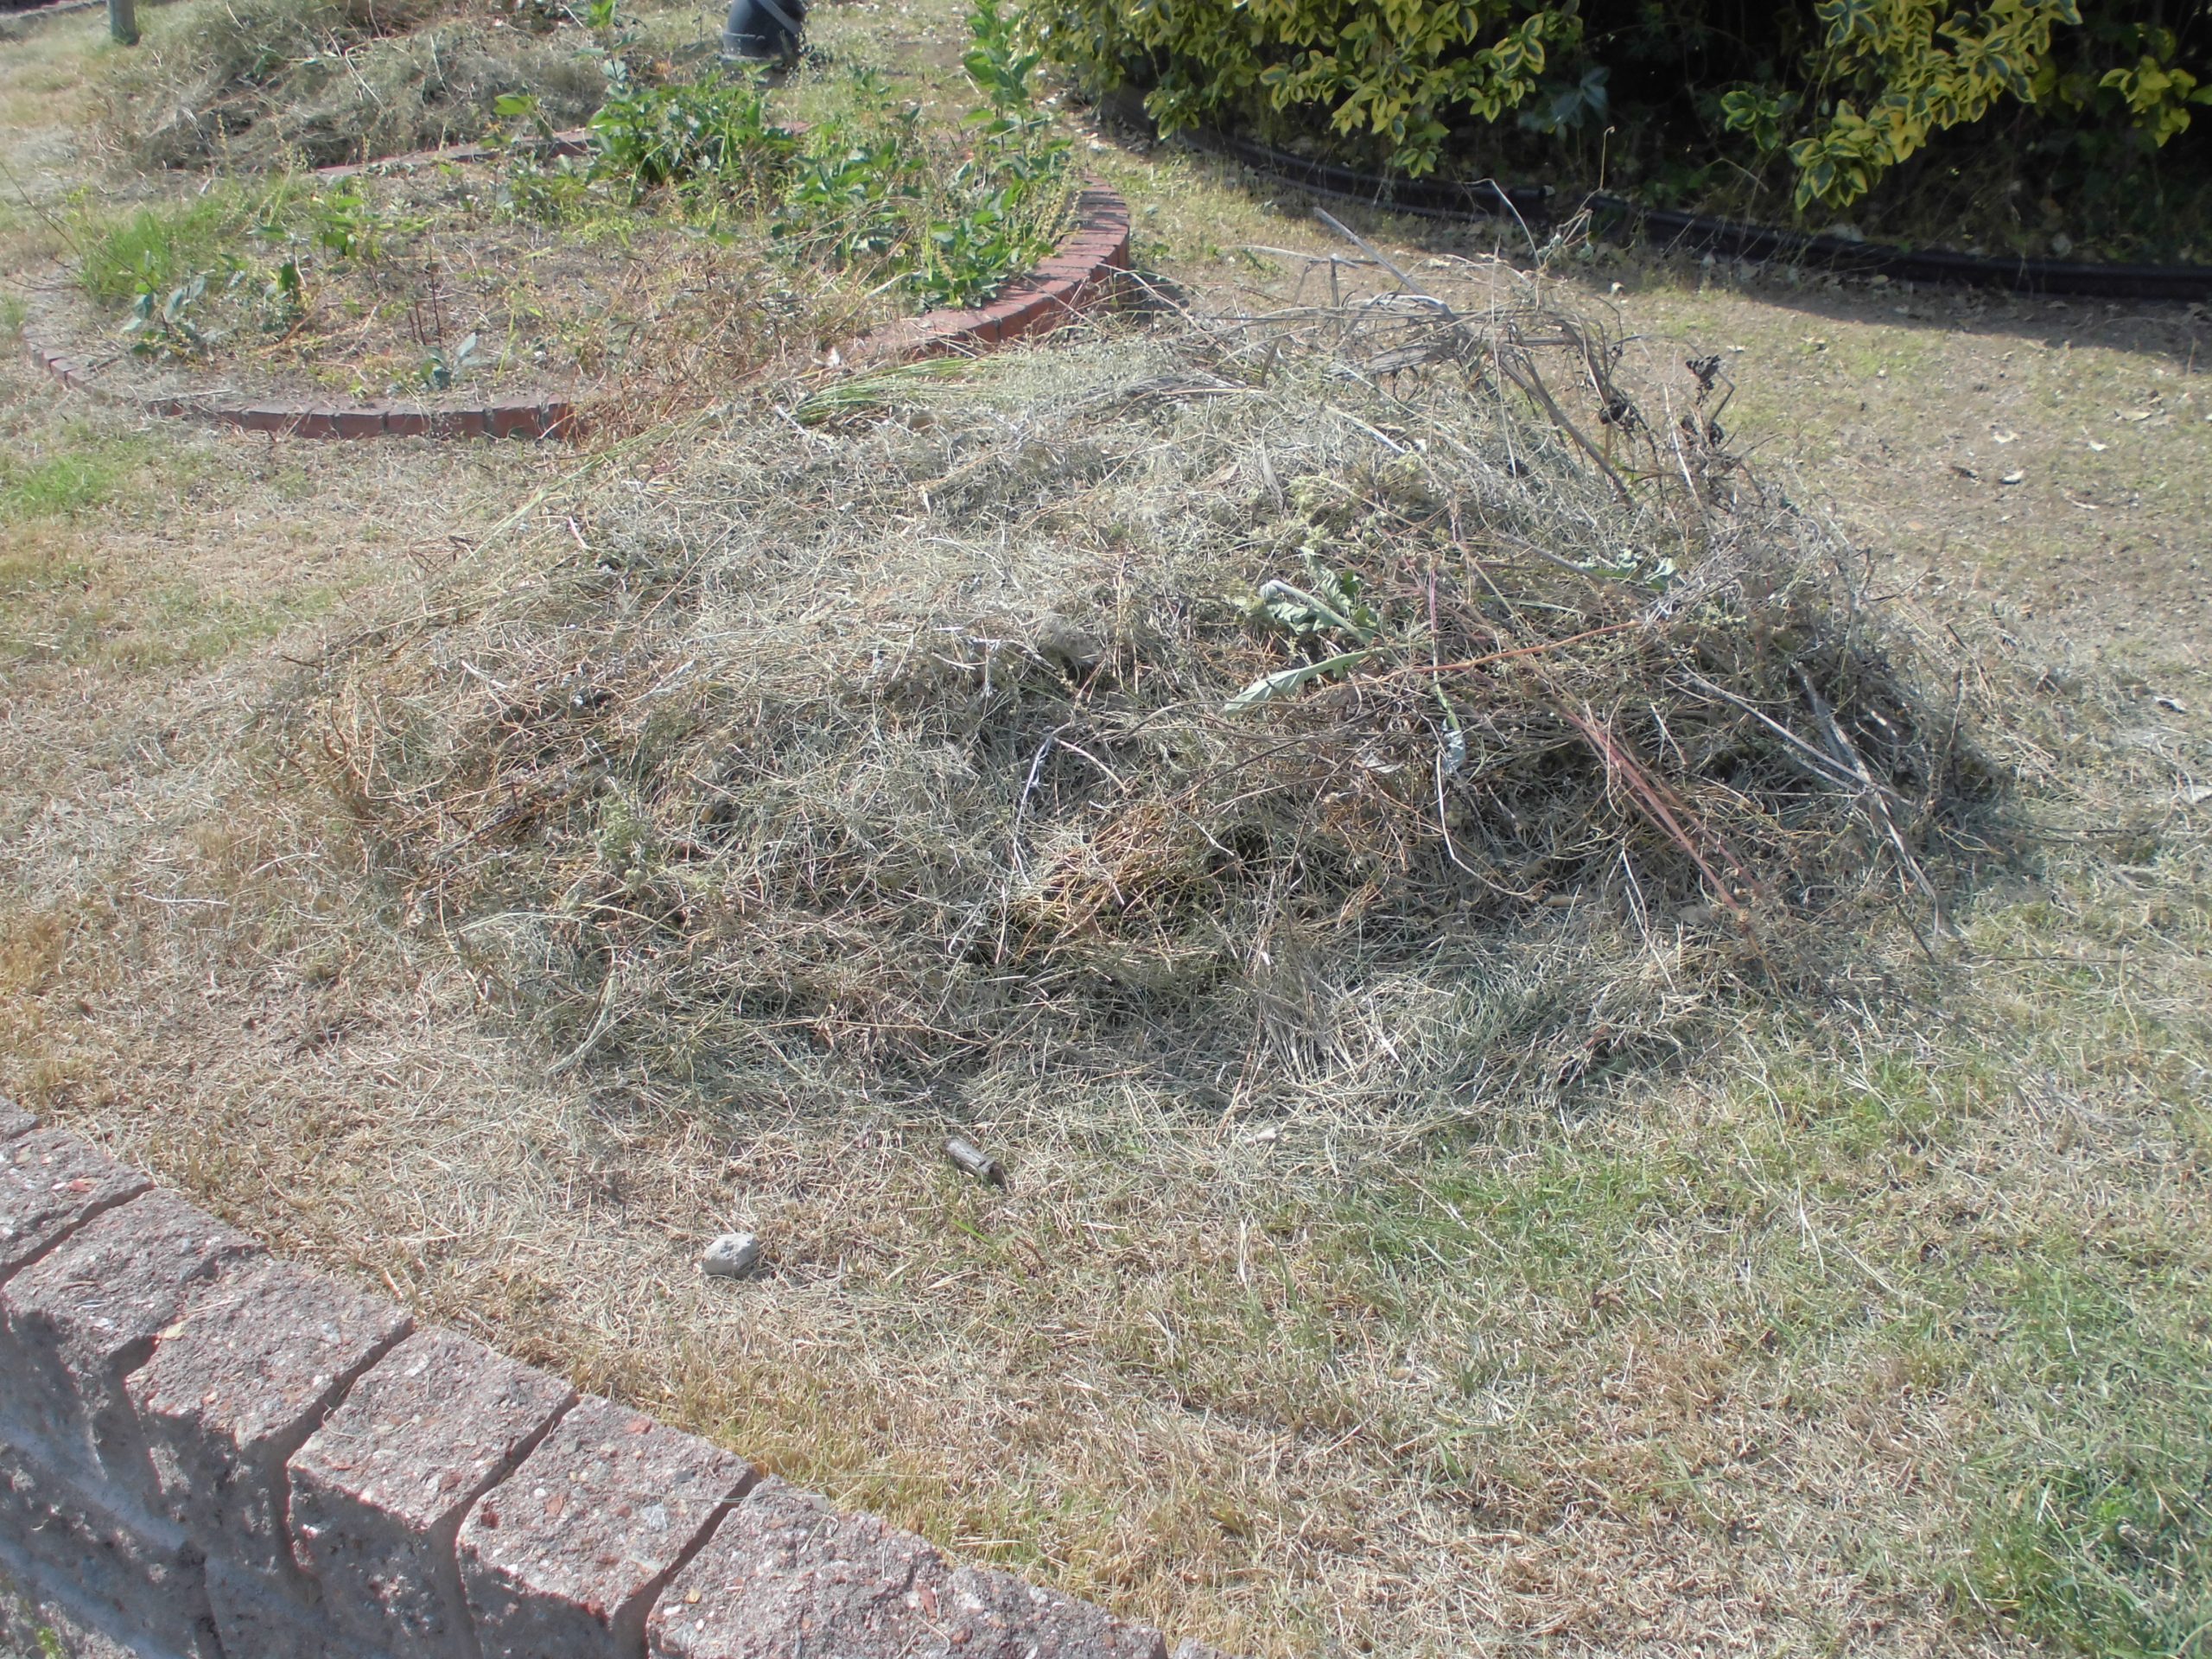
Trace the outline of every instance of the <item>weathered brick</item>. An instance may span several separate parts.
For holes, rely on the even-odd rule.
[[[37,1119],[30,1113],[3,1096],[0,1097],[0,1141],[27,1133],[37,1126]]]
[[[647,1625],[651,1659],[797,1659],[817,1654],[850,1659],[1166,1659],[1159,1633],[1115,1620],[1101,1610],[1000,1573],[951,1566],[926,1541],[871,1517],[839,1512],[820,1498],[772,1478],[758,1484],[662,1594]]]
[[[287,404],[265,404],[242,407],[226,413],[231,423],[246,430],[263,433],[280,434],[290,431],[301,416],[301,410],[295,406]]]
[[[359,439],[382,435],[385,430],[386,410],[379,406],[340,410],[335,416],[337,436],[345,439]]]
[[[534,399],[496,403],[487,407],[485,412],[489,435],[496,438],[536,438],[541,435],[545,425],[545,412],[543,405]]]
[[[491,436],[490,415],[484,408],[435,410],[430,412],[426,429],[430,436],[446,439]]]
[[[312,1586],[300,1586],[235,1566],[219,1557],[209,1559],[206,1572],[207,1597],[225,1659],[365,1659],[365,1651],[336,1632]]]
[[[388,1301],[291,1262],[270,1262],[200,1290],[158,1338],[153,1357],[124,1385],[137,1414],[167,1511],[209,1553],[257,1573],[286,1577],[295,1572],[284,1519],[287,1505],[286,1463],[358,1376],[410,1329],[409,1317]]]
[[[152,1504],[152,1473],[122,1383],[151,1354],[156,1334],[176,1317],[191,1291],[260,1253],[252,1240],[196,1211],[173,1194],[156,1190],[103,1212],[0,1287],[0,1376],[8,1378],[7,1407],[12,1431],[44,1447],[51,1461],[79,1465],[105,1476],[116,1489],[103,1499],[112,1506]]]
[[[309,407],[300,410],[291,429],[294,435],[302,438],[321,440],[335,439],[341,435],[339,411],[327,408]]]
[[[0,1283],[6,1281],[81,1223],[149,1189],[150,1183],[142,1173],[121,1166],[74,1135],[48,1128],[0,1138]]]
[[[333,1623],[361,1647],[391,1659],[470,1659],[474,1652],[454,1554],[455,1535],[468,1506],[509,1471],[577,1396],[566,1383],[451,1332],[429,1330],[408,1338],[369,1371],[289,1462],[290,1517],[296,1559],[321,1586]]]
[[[956,1637],[950,1645],[961,1659],[1167,1659],[1164,1637],[1153,1628],[1115,1618],[1097,1606],[1032,1584],[1014,1574],[962,1566],[955,1569],[939,1607],[951,1606],[949,1620]]]
[[[770,1478],[759,1483],[663,1593],[647,1625],[652,1659],[779,1659],[795,1649],[801,1635],[825,1653],[864,1659],[913,1653],[918,1638],[931,1637],[939,1612],[938,1589],[946,1575],[942,1558],[925,1541],[868,1517],[842,1514],[814,1497]]]
[[[464,1590],[486,1659],[582,1659],[641,1655],[652,1596],[727,1507],[751,1484],[754,1472],[741,1459],[599,1398],[588,1398],[568,1414],[509,1478],[479,1501],[459,1529],[458,1559]]]
[[[385,429],[389,435],[427,435],[432,429],[432,416],[429,411],[418,408],[390,408],[385,411]]]
[[[0,1444],[0,1556],[27,1585],[41,1585],[98,1630],[137,1651],[143,1643],[193,1659],[216,1659],[219,1654],[206,1591],[201,1554],[177,1528],[156,1517],[122,1516],[101,1503],[81,1475],[60,1475],[19,1446]]]
[[[996,341],[1001,321],[1000,308],[995,304],[970,309],[942,309],[925,314],[923,321],[932,334],[948,345],[957,346]]]

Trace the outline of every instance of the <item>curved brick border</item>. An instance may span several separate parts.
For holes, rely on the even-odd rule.
[[[976,309],[934,309],[854,341],[842,354],[852,360],[877,362],[959,353],[977,354],[1012,341],[1039,336],[1124,300],[1130,278],[1131,219],[1127,201],[1116,191],[1095,182],[1077,193],[1074,227],[1036,270],[1011,282],[997,298]],[[201,424],[302,438],[348,440],[391,435],[461,438],[572,439],[582,435],[587,425],[572,400],[523,397],[474,408],[434,410],[405,404],[381,403],[326,406],[275,401],[238,403],[188,396],[143,398],[97,385],[79,358],[39,344],[26,324],[22,337],[31,359],[66,387],[100,401]],[[468,144],[408,153],[377,161],[317,169],[318,177],[343,180],[384,170],[494,160],[499,152],[489,145]],[[577,156],[587,149],[584,129],[554,133],[543,148],[552,156]]]
[[[762,1659],[809,1652],[852,1659],[1168,1659],[1159,1633],[1006,1573],[952,1564],[924,1541],[763,1475],[740,1458],[437,1328],[420,1328],[397,1305],[280,1259],[67,1132],[49,1130],[0,1097],[0,1572],[54,1618],[142,1654],[231,1659]],[[1187,1642],[1175,1659],[1220,1659]]]
[[[22,337],[31,360],[67,388],[101,403],[133,408],[161,416],[232,429],[319,439],[359,439],[388,435],[416,435],[443,439],[484,437],[568,438],[581,435],[584,425],[572,401],[513,398],[473,408],[435,409],[402,404],[302,404],[278,400],[234,402],[190,396],[142,397],[97,385],[88,366],[70,353],[41,346],[26,327]]]
[[[1111,308],[1124,300],[1130,280],[1131,219],[1127,201],[1112,188],[1094,182],[1077,195],[1075,227],[1035,270],[1010,283],[999,296],[976,309],[939,309],[899,322],[856,342],[851,354],[862,359],[906,359],[985,351],[999,345],[1045,334],[1097,309]]]

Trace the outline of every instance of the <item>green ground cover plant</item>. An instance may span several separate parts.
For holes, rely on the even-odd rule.
[[[1068,141],[1037,106],[1031,82],[1039,56],[1016,43],[1014,21],[993,0],[982,0],[966,16],[969,41],[962,65],[979,103],[956,132],[925,124],[918,105],[899,99],[880,72],[858,65],[836,78],[837,92],[800,135],[779,124],[756,72],[728,71],[708,79],[655,85],[640,82],[620,56],[607,60],[608,95],[589,124],[591,154],[582,165],[544,167],[533,157],[528,139],[550,137],[541,111],[524,99],[506,101],[505,111],[528,126],[512,130],[506,199],[518,211],[556,220],[589,213],[593,187],[610,188],[633,206],[659,196],[693,224],[763,226],[781,246],[836,269],[859,270],[870,283],[899,288],[921,307],[976,305],[1048,253],[1064,222],[1071,192]]]

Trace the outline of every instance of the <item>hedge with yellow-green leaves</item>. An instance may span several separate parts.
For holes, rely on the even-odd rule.
[[[1707,112],[1710,141],[1788,165],[1799,211],[1847,207],[1942,133],[2020,107],[2129,137],[2149,149],[2169,144],[2212,99],[2212,10],[2201,0],[1777,0],[1765,6],[1738,0],[1030,0],[1027,24],[1042,48],[1101,86],[1136,79],[1162,129],[1259,120],[1333,132],[1410,176],[1434,170],[1453,137],[1520,111],[1518,125],[1544,133],[1608,118],[1607,74],[1630,67],[1644,89]],[[1665,85],[1669,41],[1680,41],[1675,84]]]

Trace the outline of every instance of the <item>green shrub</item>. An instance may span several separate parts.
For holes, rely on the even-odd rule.
[[[1338,133],[1373,135],[1394,164],[1415,175],[1434,168],[1454,119],[1494,120],[1535,92],[1551,48],[1574,41],[1580,29],[1572,5],[1533,8],[1511,0],[1032,0],[1026,19],[1044,50],[1107,86],[1118,85],[1134,74],[1151,81],[1147,108],[1170,131],[1225,116],[1303,111],[1325,119]]]
[[[1810,92],[1771,82],[1734,88],[1720,99],[1726,125],[1771,153],[1796,130],[1803,134],[1787,143],[1797,207],[1849,206],[1942,131],[1980,122],[2004,99],[2089,116],[2099,124],[2133,130],[2160,148],[2190,126],[2192,105],[2212,103],[2212,92],[2177,62],[2181,42],[2172,30],[2106,16],[2122,10],[2116,3],[2086,17],[2076,0],[1986,0],[1977,12],[1955,11],[1948,0],[1821,0],[1814,9],[1821,24],[1802,60],[1802,80]],[[2134,51],[2134,58],[2102,69],[2082,65],[2080,48],[2101,42]]]
[[[1146,88],[1147,110],[1168,131],[1215,120],[1337,134],[1386,166],[1420,176],[1511,111],[1514,131],[1552,138],[1598,130],[1623,111],[1665,127],[1670,151],[1758,169],[1781,168],[1799,212],[1847,207],[1944,133],[2015,114],[2043,124],[2003,138],[2039,144],[2057,172],[2086,159],[2116,182],[2187,130],[2212,95],[2212,7],[2183,6],[2163,25],[2119,0],[1793,0],[1761,9],[1743,0],[1032,0],[1026,24],[1041,48],[1101,89],[1132,81]]]

